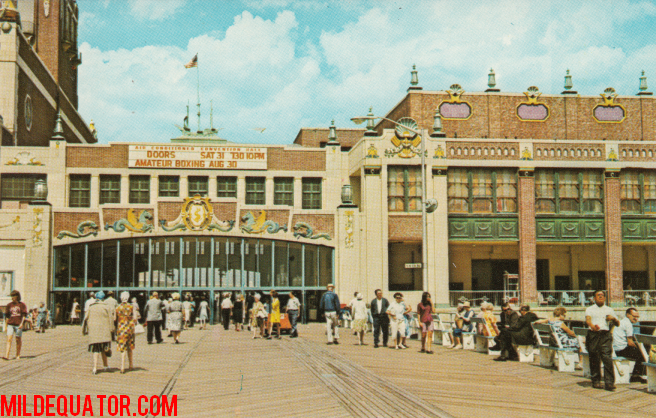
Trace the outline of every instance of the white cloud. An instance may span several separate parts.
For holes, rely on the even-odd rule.
[[[185,6],[186,0],[129,0],[129,4],[131,12],[137,19],[142,20],[161,21],[173,15],[180,9]]]

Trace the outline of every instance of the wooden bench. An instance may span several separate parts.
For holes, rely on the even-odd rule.
[[[547,324],[532,323],[533,328],[538,342],[540,353],[540,365],[544,367],[551,367],[556,366],[559,372],[575,372],[575,365],[578,360],[578,350],[574,348],[564,348],[552,329],[551,325]],[[550,344],[551,339],[555,340],[556,346]],[[544,342],[546,337],[546,343]]]
[[[624,357],[618,357],[613,349],[612,358],[616,384],[629,384],[632,373],[635,366],[635,361]],[[586,347],[585,340],[589,329],[581,327],[576,327],[572,329],[577,336],[581,350],[580,352],[582,369],[584,378],[591,378],[590,367],[589,354]]]
[[[494,336],[487,336],[482,333],[478,333],[480,327],[486,330],[488,335],[491,334],[487,321],[483,318],[472,318],[472,322],[474,325],[474,329],[476,332],[474,336],[475,342],[475,351],[485,353],[489,355],[500,355],[500,351],[496,350],[490,350],[490,347],[495,345]]]
[[[440,314],[433,314],[434,328],[433,339],[433,343],[447,347],[452,345],[452,340],[450,335],[453,331],[453,322],[449,321],[445,321],[441,318]]]
[[[634,334],[637,341],[644,360],[643,364],[647,372],[648,388],[647,386],[648,392],[656,392],[656,364],[649,362],[649,356],[643,344],[650,344],[652,347],[656,345],[656,336],[641,334]]]

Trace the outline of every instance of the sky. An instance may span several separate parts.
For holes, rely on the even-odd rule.
[[[213,107],[213,122],[221,137],[239,144],[292,144],[301,127],[328,127],[334,118],[337,128],[355,128],[350,118],[367,113],[370,105],[376,115],[384,116],[403,98],[410,84],[410,70],[416,64],[420,86],[429,91],[440,91],[457,82],[467,93],[486,90],[489,69],[494,69],[500,91],[518,93],[536,85],[544,95],[561,93],[566,69],[571,71],[574,89],[583,95],[597,95],[612,86],[621,95],[636,95],[643,69],[653,92],[656,88],[656,2],[635,0],[587,1],[468,1],[260,0],[78,0],[79,14],[78,42],[83,61],[79,68],[79,111],[87,121],[94,120],[100,142],[167,142],[181,133],[174,125],[181,125],[189,103],[191,129],[197,130],[197,88],[200,84],[201,129],[209,127],[210,101]],[[198,69],[183,68],[198,53]]]

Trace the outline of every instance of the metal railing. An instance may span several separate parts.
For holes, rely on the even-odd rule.
[[[574,290],[538,290],[538,305],[541,306],[583,306],[581,307],[590,306],[593,302],[592,300],[594,291]]]
[[[656,306],[656,290],[624,290],[624,300],[625,306]]]
[[[509,292],[490,290],[484,291],[450,291],[450,305],[455,307],[459,303],[470,302],[472,307],[479,306],[483,303],[488,302],[494,304],[495,306],[499,306],[504,302],[508,301],[514,304],[519,304],[519,296],[518,292]]]

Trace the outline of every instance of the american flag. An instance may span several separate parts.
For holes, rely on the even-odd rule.
[[[198,63],[198,60],[197,53],[190,61],[189,63],[185,64],[185,68],[189,69],[190,68],[197,67]]]

